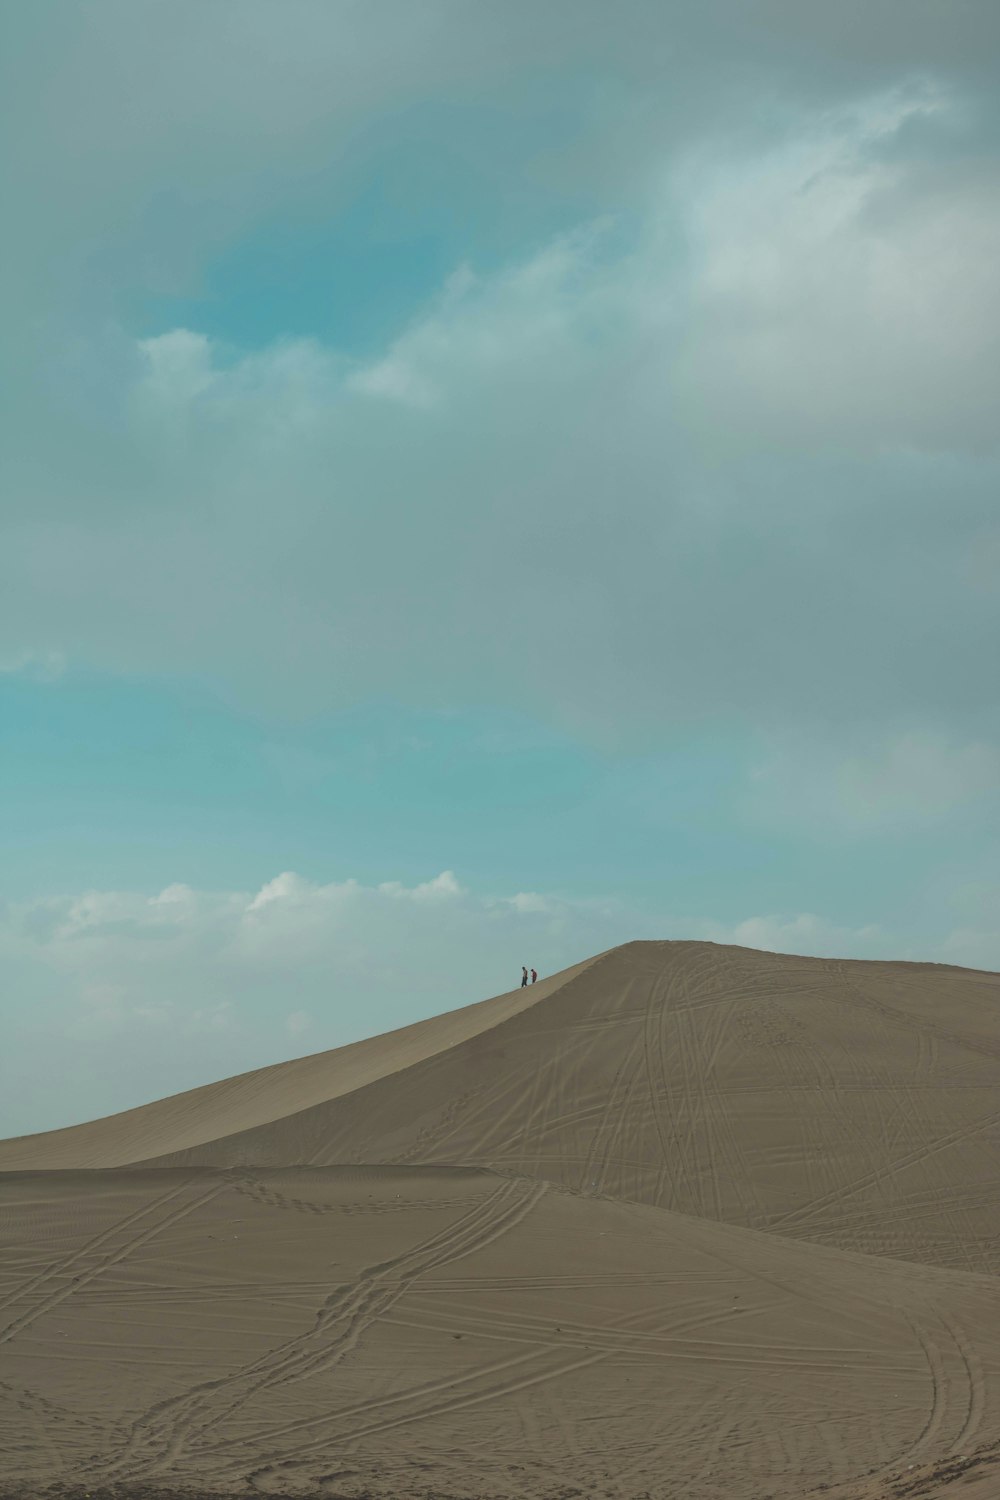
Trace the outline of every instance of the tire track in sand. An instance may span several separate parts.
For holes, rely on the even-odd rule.
[[[907,1318],[926,1360],[931,1382],[931,1408],[923,1427],[917,1437],[906,1449],[909,1454],[920,1455],[933,1444],[948,1441],[950,1453],[975,1440],[983,1416],[984,1398],[983,1372],[976,1357],[971,1354],[962,1334],[951,1320],[939,1312],[935,1338],[929,1329],[918,1325],[912,1317]],[[936,1340],[943,1333],[954,1350],[961,1372],[958,1379],[963,1391],[958,1399],[959,1414],[952,1414],[956,1401],[956,1380],[949,1372],[944,1353]],[[948,1423],[956,1424],[962,1422],[949,1438],[946,1431]]]
[[[210,1189],[170,1212],[144,1231],[130,1237],[121,1247],[101,1257],[97,1264],[75,1276],[70,1284],[52,1292],[40,1302],[9,1323],[0,1333],[0,1345],[9,1342],[54,1308],[83,1289],[114,1266],[125,1260],[138,1249],[187,1216],[233,1186],[233,1177],[227,1176],[223,1181],[216,1179]],[[143,1218],[144,1214],[135,1214],[96,1240],[106,1244],[124,1225],[130,1228]],[[82,1250],[76,1257],[67,1257],[64,1264],[70,1266],[81,1263]],[[178,1193],[165,1195],[154,1207],[176,1198]],[[42,1284],[52,1277],[42,1276]],[[184,1184],[185,1189],[191,1184],[189,1179]]]
[[[231,1374],[200,1383],[186,1392],[154,1405],[131,1426],[122,1452],[110,1463],[88,1471],[105,1479],[133,1480],[153,1474],[176,1461],[191,1443],[258,1394],[332,1368],[351,1353],[370,1326],[385,1314],[421,1276],[479,1250],[522,1222],[547,1191],[547,1184],[505,1180],[462,1218],[391,1259],[363,1270],[351,1285],[333,1291],[316,1314],[312,1328]]]
[[[747,1371],[781,1365],[796,1371],[839,1368],[840,1350],[737,1344],[730,1347],[692,1336],[730,1320],[730,1308],[701,1310],[676,1320],[673,1310],[664,1321],[661,1302],[640,1309],[607,1328],[580,1328],[571,1340],[576,1352],[569,1358],[565,1343],[512,1331],[515,1340],[530,1343],[529,1353],[505,1357],[456,1376],[448,1376],[382,1397],[371,1398],[326,1414],[302,1418],[262,1432],[259,1438],[273,1448],[275,1440],[295,1437],[296,1465],[308,1454],[327,1455],[334,1445],[339,1457],[354,1450],[362,1440],[420,1422],[439,1419],[492,1402],[514,1398],[515,1405],[523,1393],[627,1353],[644,1354],[650,1341],[663,1343],[659,1354],[693,1359],[699,1364],[721,1360]],[[213,1478],[229,1483],[248,1480],[253,1484],[277,1474],[291,1461],[279,1460],[247,1473],[243,1467],[213,1471]],[[233,1437],[209,1452],[245,1448],[245,1438]],[[303,1441],[303,1435],[321,1426],[329,1429],[319,1436]],[[505,1338],[506,1319],[497,1319],[496,1337]],[[543,1368],[537,1366],[560,1352],[564,1356]],[[350,1424],[345,1434],[330,1430],[338,1424]]]
[[[125,1230],[184,1193],[192,1181],[189,1174],[178,1184],[168,1190],[152,1201],[126,1215],[92,1237],[86,1243],[71,1250],[62,1259],[47,1266],[27,1281],[0,1299],[0,1311],[4,1311],[19,1300],[30,1295],[52,1279],[71,1273],[83,1258],[99,1249],[117,1234]]]

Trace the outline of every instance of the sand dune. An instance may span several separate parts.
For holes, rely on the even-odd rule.
[[[635,943],[535,986],[371,1041],[262,1070],[89,1125],[0,1144],[0,1169],[132,1165],[306,1165],[401,1162],[473,1164],[698,1216],[854,1249],[973,1271],[1000,1272],[1000,978],[936,965],[825,962],[698,943]]]
[[[4,1255],[0,1267],[0,1493],[36,1496],[52,1485],[118,1486],[121,1494],[512,1497],[601,1496],[874,1500],[1000,1494],[1000,1047],[996,1025],[1000,977],[927,965],[838,964],[686,943],[628,945],[534,986],[365,1043],[259,1071],[92,1124],[0,1144]]]
[[[268,1126],[280,1131],[283,1119],[313,1106],[323,1105],[438,1056],[499,1025],[548,996],[596,960],[590,960],[548,980],[351,1045],[253,1071],[86,1124],[0,1142],[0,1171],[133,1165],[146,1159],[201,1149],[218,1140]],[[298,1164],[300,1150],[294,1151],[291,1164]]]

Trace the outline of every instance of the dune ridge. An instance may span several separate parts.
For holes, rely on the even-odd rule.
[[[629,943],[529,987],[345,1048],[277,1065],[85,1125],[0,1143],[0,1205],[5,1244],[0,1291],[0,1495],[44,1495],[75,1484],[124,1496],[275,1495],[411,1497],[568,1496],[893,1500],[941,1493],[972,1500],[1000,1494],[1000,1093],[999,976],[941,966],[820,961],[698,943]]]
[[[338,1048],[267,1066],[77,1126],[0,1141],[0,1170],[12,1170],[133,1165],[146,1157],[163,1156],[210,1146],[214,1140],[275,1123],[287,1115],[292,1104],[299,1109],[330,1101],[405,1069],[498,1024],[543,999],[580,972],[600,960],[601,954],[540,983]]]

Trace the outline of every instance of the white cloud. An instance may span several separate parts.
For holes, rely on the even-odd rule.
[[[299,903],[312,892],[312,887],[293,872],[283,872],[262,887],[249,904],[247,908],[248,912],[256,912],[276,902]]]
[[[693,244],[693,295],[699,308],[674,386],[692,417],[717,432],[720,419],[754,445],[779,437],[797,447],[819,441],[932,449],[993,443],[985,395],[998,375],[993,313],[998,286],[995,247],[1000,226],[1000,208],[987,180],[919,179],[912,162],[893,150],[894,138],[917,128],[946,130],[955,108],[936,89],[912,87],[804,122],[793,140],[764,153],[721,160],[701,149],[684,168],[677,186]]]
[[[471,393],[501,390],[515,412],[521,386],[557,414],[560,392],[594,381],[594,398],[610,397],[625,372],[629,393],[677,446],[685,436],[676,419],[710,436],[715,453],[782,444],[794,452],[826,441],[858,448],[996,446],[989,395],[1000,375],[995,334],[1000,285],[995,248],[1000,230],[1000,203],[984,179],[923,174],[894,148],[899,137],[918,128],[948,132],[957,108],[939,89],[923,84],[799,118],[777,144],[741,149],[729,139],[707,139],[670,162],[628,233],[610,217],[559,238],[530,257],[489,276],[465,276],[397,338],[387,353],[350,377],[349,386],[417,405],[455,405],[467,414]],[[611,400],[599,420],[623,419]]]
[[[410,888],[404,886],[398,882],[385,882],[379,885],[378,890],[384,895],[420,902],[447,900],[464,894],[452,871],[446,870],[432,879]]]
[[[901,951],[900,944],[876,925],[854,928],[838,925],[814,914],[801,913],[794,915],[776,915],[752,917],[732,925],[709,923],[703,925],[702,935],[711,940],[765,951],[823,957],[898,959],[907,957],[909,953]]]
[[[521,892],[507,899],[507,903],[516,911],[520,913],[537,913],[544,914],[552,911],[552,903],[549,897],[534,892]]]
[[[349,388],[368,396],[395,400],[418,407],[431,407],[438,398],[438,393],[428,381],[417,374],[413,366],[398,354],[390,354],[374,364],[361,368],[349,378]]]
[[[184,406],[196,400],[218,382],[219,374],[213,367],[211,343],[206,336],[186,329],[176,330],[138,341],[138,350],[145,362],[145,369],[138,387],[138,393],[151,410],[160,405],[169,409]]]
[[[969,584],[997,537],[995,520],[998,261],[992,250],[1000,223],[980,165],[950,174],[936,167],[932,149],[957,139],[957,108],[945,94],[894,90],[858,105],[801,112],[749,147],[717,135],[669,154],[629,212],[559,236],[487,273],[466,269],[363,365],[310,338],[239,352],[184,327],[140,340],[133,360],[97,339],[82,366],[87,388],[105,389],[115,421],[90,437],[85,475],[65,444],[51,443],[44,499],[31,497],[0,558],[0,622],[15,660],[33,639],[70,638],[81,662],[134,672],[198,670],[270,709],[382,695],[456,704],[480,693],[594,735],[638,736],[650,725],[727,717],[748,727],[825,724],[832,713],[897,723],[933,711],[944,724],[983,717],[982,646],[996,627],[995,591]],[[915,133],[929,143],[926,158],[906,144]]]

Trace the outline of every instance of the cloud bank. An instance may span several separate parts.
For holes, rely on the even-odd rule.
[[[679,723],[721,721],[825,736],[848,719],[878,735],[921,733],[994,740],[997,716],[983,694],[984,653],[999,624],[991,561],[1000,556],[996,503],[1000,204],[994,162],[980,151],[967,100],[945,81],[917,77],[861,97],[786,104],[743,138],[722,127],[675,128],[611,210],[484,269],[462,263],[378,353],[363,357],[318,338],[280,338],[255,348],[234,347],[193,326],[134,336],[119,321],[75,333],[46,413],[73,434],[16,476],[0,570],[0,626],[11,657],[70,650],[73,660],[115,671],[209,674],[242,700],[269,711],[311,712],[379,694],[439,705],[474,699],[516,706],[587,735],[635,742]]]

